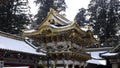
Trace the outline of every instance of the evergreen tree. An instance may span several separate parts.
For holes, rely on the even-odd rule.
[[[117,39],[118,39],[116,35],[117,30],[116,29],[116,24],[119,22],[117,22],[119,19],[118,8],[119,10],[119,0],[91,0],[90,4],[89,5],[89,10],[88,8],[89,13],[91,13],[90,19],[89,20],[92,24],[93,25],[95,34],[97,34],[100,39],[100,43],[105,46],[113,46],[117,44]]]
[[[52,8],[56,10],[58,12],[65,11],[66,6],[64,0],[37,0],[35,1],[37,5],[38,3],[40,6],[38,12],[35,17],[36,19],[36,23],[38,24],[42,22],[45,18],[47,15],[47,14],[50,10],[48,9]],[[34,22],[34,24],[35,24],[35,23]]]
[[[18,33],[22,30],[20,29],[23,29],[25,24],[28,24],[30,20],[29,20],[27,12],[28,12],[28,7],[27,2],[29,1],[25,0],[4,0],[0,2],[0,30],[8,33],[20,35],[20,33]]]
[[[87,23],[86,18],[86,9],[85,8],[81,8],[80,10],[79,8],[79,11],[75,17],[74,21],[75,20],[80,26],[83,26]]]

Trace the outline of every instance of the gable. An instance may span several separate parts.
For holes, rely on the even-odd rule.
[[[47,26],[53,24],[51,25],[59,26],[63,26],[73,23],[61,15],[57,13],[54,9],[51,8],[50,11],[44,21],[39,25],[39,29],[44,26]]]

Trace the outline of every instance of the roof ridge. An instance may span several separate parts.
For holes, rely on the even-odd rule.
[[[1,31],[0,32],[0,36],[2,36],[10,38],[21,41],[23,41],[23,37],[21,36],[19,36],[8,33]]]

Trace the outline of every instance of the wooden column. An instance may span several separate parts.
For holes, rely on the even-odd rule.
[[[42,64],[43,68],[47,68],[47,66],[45,62],[46,61],[42,61]]]
[[[64,67],[65,68],[66,66],[65,65],[64,58],[62,59]]]
[[[54,60],[53,63],[53,68],[56,68],[57,62],[57,60]]]
[[[57,40],[54,40],[56,48],[58,46],[58,42],[57,39],[58,41],[57,36],[55,36],[55,39]]]

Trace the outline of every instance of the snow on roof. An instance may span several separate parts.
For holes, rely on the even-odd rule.
[[[67,19],[63,16],[57,13],[54,13],[53,16],[58,19],[67,24],[72,23],[72,22]]]
[[[71,24],[65,26],[61,26],[61,28],[59,25],[59,27],[51,24],[50,26],[54,28],[59,28],[57,29],[62,28],[66,28],[74,24],[75,23],[71,23]]]
[[[90,53],[92,58],[99,59],[103,59],[98,55],[101,53],[105,53],[107,51],[97,51],[93,52],[87,52]]]
[[[87,30],[93,31],[93,30],[92,26],[87,25],[85,26],[80,26],[83,31],[89,31]]]
[[[31,33],[37,31],[34,29],[29,29],[31,30],[24,31],[24,33]]]
[[[82,27],[80,28],[84,31],[88,31],[88,29]]]
[[[61,18],[61,17],[56,14],[53,14],[53,16],[65,23],[70,24],[68,23],[72,23],[72,22],[66,19]]]
[[[120,34],[120,30],[118,30],[116,34],[118,37]]]
[[[44,53],[40,53],[36,52],[36,50],[32,48],[32,47],[25,43],[25,42],[13,39],[1,36],[0,37],[0,49],[3,49],[16,51],[28,53],[40,55],[46,55]]]
[[[90,63],[100,65],[106,65],[106,60],[100,60],[90,59],[92,60],[88,60],[87,63]]]
[[[106,60],[104,60],[98,55],[101,53],[105,53],[107,51],[97,51],[93,52],[87,52],[91,54],[91,56],[93,59],[87,61],[87,63],[91,63],[99,65],[106,65]]]
[[[102,56],[114,56],[118,54],[119,53],[104,53],[106,54],[102,54]]]

